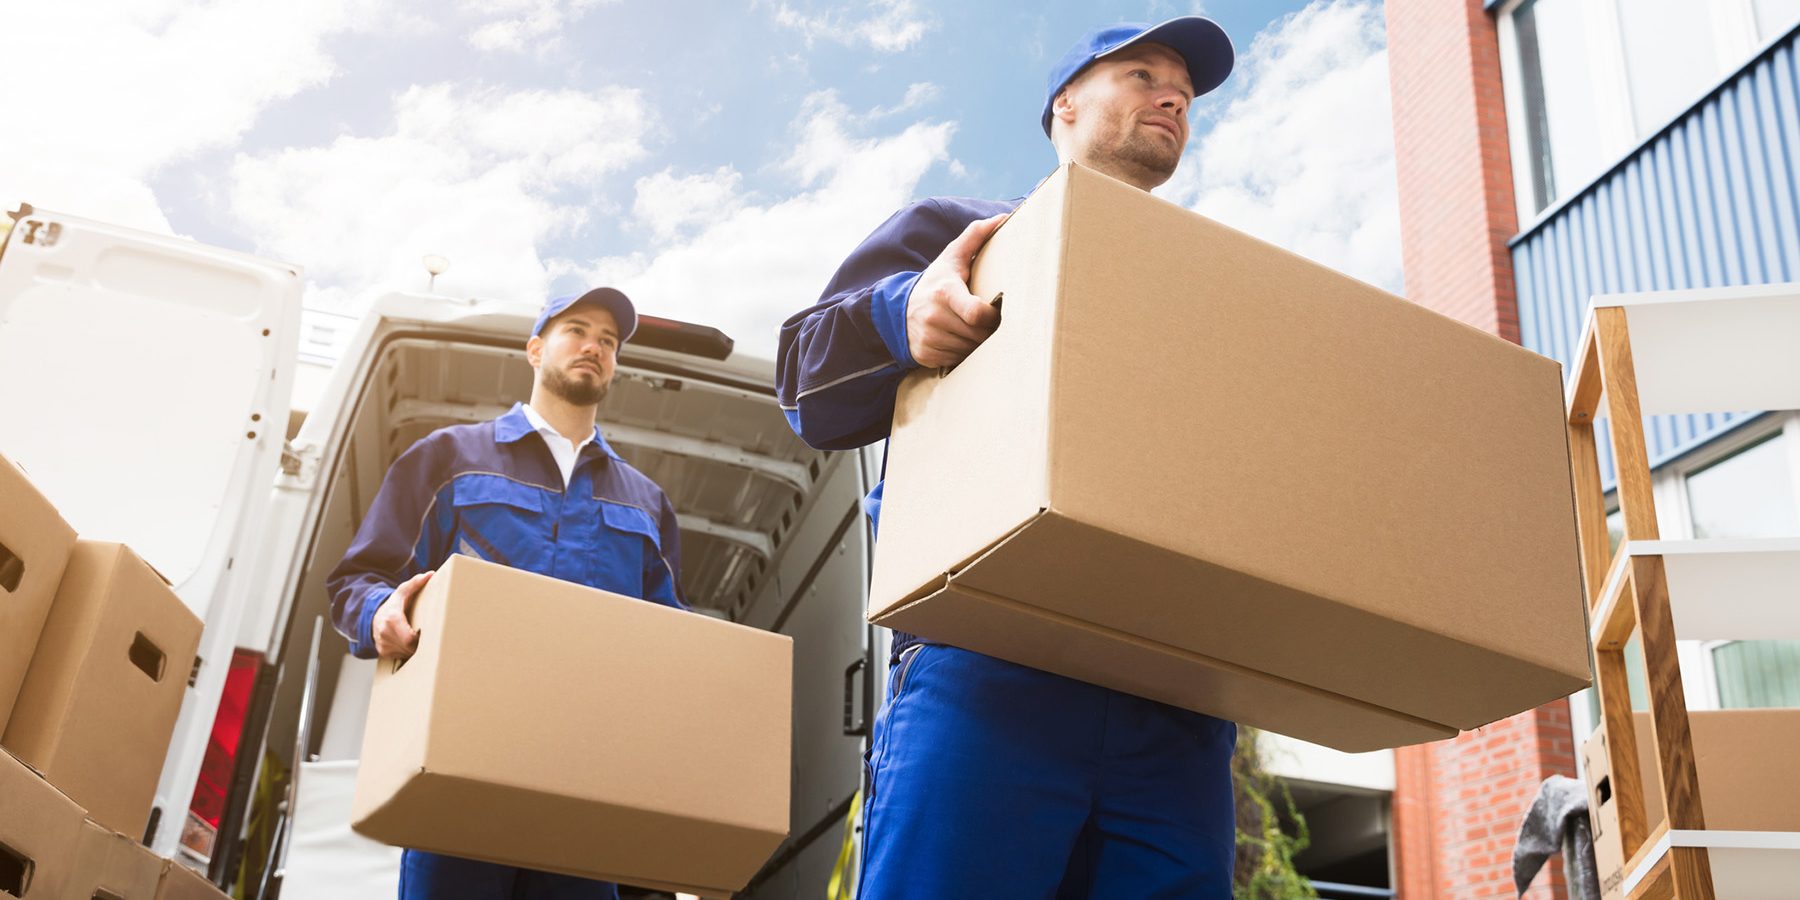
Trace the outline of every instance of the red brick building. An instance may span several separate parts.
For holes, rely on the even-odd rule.
[[[1613,0],[1385,0],[1388,54],[1406,295],[1412,300],[1567,363],[1571,334],[1592,294],[1800,281],[1800,216],[1786,198],[1800,194],[1800,163],[1781,148],[1785,124],[1800,114],[1793,61],[1800,35],[1800,4],[1770,0],[1673,0],[1652,4]],[[1589,691],[1449,741],[1395,751],[1389,834],[1391,887],[1402,900],[1512,897],[1511,855],[1519,825],[1543,778],[1576,774],[1576,743],[1593,730]],[[1658,505],[1664,536],[1777,536],[1800,532],[1800,413],[1744,413],[1715,417],[1661,417],[1652,423],[1652,463],[1660,492],[1681,502]],[[1683,642],[1680,667],[1691,707],[1800,706],[1800,641]],[[1534,881],[1528,898],[1567,896],[1559,863]]]
[[[1406,291],[1410,299],[1513,341],[1520,339],[1509,241],[1518,231],[1496,24],[1480,0],[1387,0],[1390,77]],[[1551,774],[1576,774],[1574,739],[1566,700],[1448,741],[1398,750],[1392,807],[1394,886],[1403,900],[1513,896],[1511,854],[1521,820],[1540,783]],[[1531,897],[1562,896],[1560,864],[1532,889]]]

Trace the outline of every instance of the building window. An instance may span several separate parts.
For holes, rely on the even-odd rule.
[[[1690,520],[1695,538],[1762,538],[1800,535],[1800,514],[1795,496],[1794,477],[1788,460],[1788,437],[1778,433],[1691,474],[1685,478]],[[1800,707],[1800,641],[1735,641],[1710,647],[1720,708]]]
[[[1619,15],[1636,135],[1640,140],[1684,111],[1725,73],[1716,38],[1719,30],[1706,11],[1712,0],[1630,0],[1619,5]]]
[[[1609,102],[1601,82],[1607,73],[1591,49],[1596,41],[1589,0],[1525,0],[1511,13],[1517,47],[1528,161],[1534,213],[1546,207],[1559,195],[1559,188],[1584,182],[1595,176],[1607,160],[1623,149],[1622,142],[1607,133],[1603,104]]]
[[[1756,538],[1800,535],[1800,511],[1796,507],[1793,473],[1790,469],[1785,436],[1779,433],[1685,477],[1689,516],[1695,538]]]
[[[1712,647],[1712,660],[1716,678],[1720,708],[1800,707],[1800,641],[1738,641]]]
[[[1793,28],[1796,24],[1800,24],[1800,0],[1754,0],[1755,16],[1760,39],[1764,41],[1774,40]]]
[[[1497,19],[1520,219],[1528,220],[1592,182],[1636,145],[1691,108],[1718,81],[1750,60],[1760,47],[1800,24],[1800,0],[1514,0],[1502,7]]]

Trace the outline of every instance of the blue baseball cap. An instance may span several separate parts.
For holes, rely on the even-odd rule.
[[[531,335],[538,336],[551,319],[577,305],[591,304],[605,309],[612,315],[619,330],[621,344],[630,339],[635,332],[637,325],[637,315],[631,301],[619,290],[609,287],[599,287],[583,293],[553,298],[546,303],[534,324]]]
[[[1196,97],[1206,94],[1224,82],[1233,68],[1235,53],[1229,38],[1221,27],[1210,19],[1198,16],[1185,16],[1171,19],[1155,25],[1140,23],[1122,23],[1098,29],[1087,34],[1059,60],[1051,72],[1041,122],[1047,136],[1051,133],[1052,107],[1057,94],[1092,63],[1120,49],[1141,42],[1160,43],[1176,51],[1186,63]]]

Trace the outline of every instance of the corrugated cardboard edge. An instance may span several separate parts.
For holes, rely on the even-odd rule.
[[[1034,513],[945,572],[940,574],[882,609],[873,608],[874,599],[871,595],[871,606],[866,610],[865,621],[871,624],[884,625],[884,620],[891,616],[902,612],[907,608],[943,589],[951,577],[965,570],[1040,520],[1047,510],[1041,507]]]
[[[424,717],[412,743],[405,750],[409,757],[402,762],[407,767],[396,771],[383,771],[381,781],[371,777],[371,771],[382,771],[367,765],[360,766],[353,796],[351,815],[351,830],[364,835],[362,824],[379,816],[411,780],[425,773],[430,754],[431,720],[435,682],[429,678],[426,685],[411,688],[417,699],[405,704],[383,703],[381,695],[384,680],[394,678],[413,661],[434,661],[442,635],[437,633],[427,635],[423,628],[428,623],[419,613],[429,610],[433,632],[443,632],[442,596],[448,591],[455,569],[454,554],[435,573],[420,594],[414,607],[415,622],[420,628],[419,646],[411,659],[401,662],[389,659],[379,659],[370,703],[366,716],[372,718],[397,705],[422,708]],[[376,730],[365,725],[365,737],[358,757],[366,763],[373,756],[380,758],[382,749],[373,746]]]
[[[522,867],[593,880],[608,881],[657,890],[691,894],[716,900],[728,900],[736,891],[741,890],[760,869],[760,865],[745,874],[742,885],[704,885],[652,880],[621,876],[615,873],[581,870],[549,865],[537,860],[526,860],[472,852],[464,848],[440,845],[424,841],[411,844],[409,849],[456,856],[502,865]],[[404,791],[417,785],[422,789],[430,788],[425,779],[435,783],[463,782],[485,789],[498,786],[497,782],[433,773],[421,773],[423,777],[412,780]],[[389,825],[385,820],[365,820],[353,824],[353,830],[368,838],[395,846],[383,833]],[[779,834],[758,829],[746,829],[769,835],[771,839],[768,856],[772,856],[786,835],[785,829]],[[403,799],[397,792],[396,799]]]

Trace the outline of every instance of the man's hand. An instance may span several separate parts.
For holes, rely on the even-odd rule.
[[[408,658],[415,652],[419,634],[408,620],[413,600],[434,573],[425,571],[402,583],[378,608],[372,621],[372,630],[379,658]]]
[[[968,284],[972,259],[1009,214],[1002,214],[973,222],[930,263],[914,284],[907,303],[906,325],[909,350],[918,365],[931,368],[945,368],[959,363],[996,329],[1000,319],[1000,311],[970,292]]]

